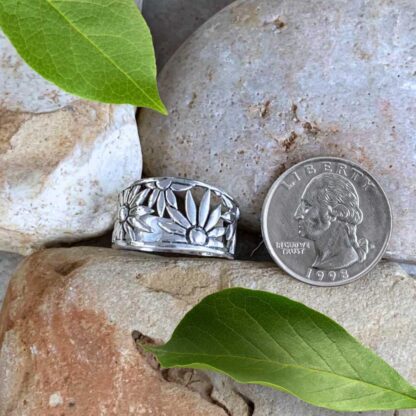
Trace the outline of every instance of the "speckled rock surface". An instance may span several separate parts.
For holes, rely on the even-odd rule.
[[[98,235],[111,228],[116,208],[116,195],[124,187],[141,176],[142,160],[134,108],[128,105],[114,106],[81,100],[62,91],[36,74],[22,61],[6,38],[0,33],[0,240],[0,250],[12,251],[25,254],[39,247],[65,241],[74,241]]]
[[[179,49],[162,71],[159,82],[162,97],[170,112],[169,118],[142,110],[139,120],[146,175],[178,175],[206,181],[231,193],[240,202],[243,225],[258,230],[261,207],[266,193],[273,181],[287,168],[308,157],[323,155],[343,157],[359,163],[379,178],[391,201],[394,217],[394,229],[388,252],[390,258],[416,260],[416,208],[415,119],[416,3],[412,0],[373,1],[357,0],[314,1],[268,0],[243,0],[230,5],[207,22]]]
[[[201,25],[214,14],[232,2],[232,0],[149,0],[144,0],[142,10],[144,16],[152,32],[157,59],[158,69],[161,69],[179,46]]]
[[[175,382],[165,383],[149,368],[133,345],[132,333],[135,329],[157,340],[167,340],[184,314],[204,296],[226,287],[246,287],[279,293],[304,303],[331,316],[365,344],[373,349],[412,383],[416,383],[415,343],[416,325],[414,299],[416,295],[416,282],[394,263],[382,263],[369,275],[351,284],[334,289],[308,286],[288,277],[271,263],[262,263],[197,259],[172,259],[108,249],[79,247],[68,249],[52,249],[37,253],[26,259],[12,280],[0,317],[0,373],[7,376],[0,378],[0,415],[16,416],[54,414],[105,414],[103,409],[116,408],[115,414],[127,414],[126,401],[136,409],[145,407],[144,415],[150,414],[149,408],[155,411],[153,389],[158,395],[161,404],[171,399],[172,409],[178,411],[165,415],[188,415],[175,408],[189,399],[177,399],[178,390],[185,396],[190,393]],[[224,414],[224,406],[234,416],[248,416],[248,406],[241,402],[241,393],[254,404],[254,416],[338,416],[344,413],[328,412],[309,406],[292,397],[264,387],[239,385],[226,378],[208,374],[211,379],[210,397],[218,401],[223,407],[215,406],[206,399],[197,399],[195,406],[208,406],[205,414]],[[415,415],[408,410],[399,415]],[[387,416],[393,416],[393,412],[383,412]],[[382,415],[374,411],[368,415]],[[164,392],[173,390],[172,396]],[[57,407],[50,407],[51,400]]]

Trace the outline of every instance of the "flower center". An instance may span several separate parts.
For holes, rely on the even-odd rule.
[[[124,205],[120,207],[119,212],[119,218],[120,222],[125,222],[129,214],[129,208]]]
[[[191,243],[197,245],[205,245],[207,241],[207,235],[204,229],[200,227],[194,227],[189,231],[188,238],[190,242]]]

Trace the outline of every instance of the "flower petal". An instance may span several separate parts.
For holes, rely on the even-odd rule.
[[[208,247],[223,248],[224,248],[224,244],[220,241],[215,239],[216,238],[209,238],[207,244]]]
[[[120,192],[119,196],[121,197],[121,201],[120,205],[127,205],[127,200],[128,202],[130,192],[130,188],[128,188],[121,192]]]
[[[140,205],[141,206],[136,206],[130,209],[129,211],[129,215],[135,217],[140,217],[147,214],[151,214],[155,211],[154,210],[146,206]]]
[[[222,200],[225,206],[226,204],[227,208],[232,209],[234,206],[235,205],[227,196],[223,195],[222,196]]]
[[[118,196],[118,201],[120,206],[124,205],[125,202],[124,197],[125,191],[123,191],[119,193]]]
[[[128,213],[130,214],[128,215],[133,217],[138,215],[138,210],[142,207],[136,206],[130,208]]]
[[[134,202],[134,205],[142,205],[151,191],[150,189],[143,189],[138,195],[138,196]]]
[[[188,228],[192,225],[190,223],[184,215],[176,209],[168,205],[167,208],[167,210],[171,218],[178,224],[184,227],[184,228]]]
[[[152,192],[148,201],[148,205],[149,207],[153,207],[156,202],[160,192],[158,189],[154,189]]]
[[[225,236],[227,241],[230,241],[234,236],[236,229],[236,223],[231,223],[227,228],[226,234]]]
[[[165,210],[166,206],[165,195],[163,191],[161,192],[160,193],[157,202],[157,210],[160,217],[163,217]]]
[[[156,181],[156,186],[161,190],[165,190],[171,186],[172,180],[170,179],[164,179]]]
[[[113,241],[122,240],[124,236],[124,231],[122,225],[121,226],[120,222],[116,221],[113,232],[112,239]]]
[[[141,232],[148,232],[146,233],[152,232],[152,231],[151,227],[146,224],[143,220],[136,218],[129,218],[129,223],[131,223],[134,227],[136,229]]]
[[[193,188],[193,185],[181,184],[177,183],[173,183],[170,188],[174,191],[179,192],[185,191],[189,190]]]
[[[133,186],[130,188],[130,192],[128,198],[128,203],[131,204],[132,204],[135,199],[135,198],[139,192],[141,188],[141,186],[139,186],[135,185],[137,186]]]
[[[220,203],[214,210],[213,210],[211,214],[205,227],[205,230],[208,232],[213,228],[215,227],[219,220],[221,216],[221,209],[222,207]]]
[[[178,207],[177,202],[177,201],[176,197],[174,193],[171,189],[167,189],[165,192],[165,196],[168,204],[176,208]]]
[[[208,236],[211,237],[218,237],[223,236],[226,232],[226,228],[224,227],[217,227],[208,232]]]
[[[128,187],[128,188],[124,190],[124,200],[126,204],[128,204],[130,199],[130,195],[132,190],[132,186]]]
[[[132,241],[136,240],[135,239],[134,231],[133,228],[126,223],[123,224],[123,225],[129,240]]]
[[[176,234],[171,234],[172,238],[170,242],[175,243],[188,243],[186,236],[184,236]]]
[[[221,215],[221,218],[225,221],[229,223],[235,221],[235,214],[231,211],[229,211]]]
[[[204,194],[201,200],[200,206],[199,209],[198,223],[200,227],[204,227],[209,213],[210,207],[211,193],[209,189],[204,193]]]
[[[176,224],[172,221],[159,221],[158,224],[161,229],[166,232],[170,234],[175,234],[183,236],[186,234],[186,230],[182,227],[181,226]]]
[[[197,212],[196,205],[194,199],[190,190],[189,189],[186,193],[185,200],[185,208],[188,219],[192,225],[196,225],[197,217]]]

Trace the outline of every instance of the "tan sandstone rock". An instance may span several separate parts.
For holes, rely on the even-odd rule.
[[[369,275],[351,284],[337,288],[319,288],[306,285],[283,274],[273,263],[262,263],[182,258],[164,258],[108,249],[79,247],[68,249],[51,249],[32,255],[22,263],[11,282],[0,317],[0,416],[71,415],[156,415],[226,415],[225,409],[234,416],[250,416],[250,402],[254,405],[254,416],[338,416],[342,414],[315,408],[285,394],[263,387],[238,384],[223,376],[208,374],[212,384],[205,387],[204,398],[190,390],[192,375],[183,377],[174,372],[164,376],[135,348],[132,333],[138,331],[156,340],[167,340],[183,315],[203,297],[223,288],[236,286],[267,290],[289,296],[331,316],[365,344],[374,350],[412,382],[416,383],[416,364],[413,358],[416,353],[414,300],[416,296],[416,282],[394,264],[382,263]],[[366,415],[393,416],[393,412],[373,412]],[[413,415],[412,410],[399,415]]]
[[[0,356],[0,415],[33,416],[58,415],[108,415],[213,416],[225,416],[223,409],[201,399],[199,395],[181,386],[165,381],[159,372],[153,369],[135,347],[130,331],[118,321],[119,317],[107,315],[105,311],[90,305],[77,305],[76,294],[78,284],[73,279],[87,258],[74,259],[69,258],[58,256],[55,263],[44,262],[43,255],[36,255],[24,264],[10,290],[0,325],[0,341],[2,345]],[[28,290],[27,295],[22,297],[23,291]],[[19,292],[19,300],[13,297]],[[30,270],[34,271],[30,278]]]
[[[141,176],[142,163],[140,145],[135,119],[135,108],[128,105],[109,105],[82,100],[64,92],[39,76],[23,62],[7,39],[0,33],[0,250],[11,251],[27,254],[39,247],[56,243],[74,241],[99,235],[111,228],[116,210],[116,198],[119,191]]]

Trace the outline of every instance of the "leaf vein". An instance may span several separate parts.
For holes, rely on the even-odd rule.
[[[100,48],[87,36],[83,32],[78,29],[76,25],[72,22],[49,0],[44,0],[47,4],[61,16],[69,25],[73,30],[86,40],[98,51],[119,71],[145,96],[154,104],[156,108],[160,108],[159,104],[133,79],[131,78],[129,74],[125,71],[118,65]]]
[[[227,297],[228,301],[235,307],[238,309],[242,310],[251,320],[255,322],[260,329],[273,341],[275,345],[285,352],[288,356],[289,355],[296,364],[299,364],[296,358],[286,349],[270,334],[267,331],[260,323],[260,322],[251,315],[247,310],[247,309],[236,305],[230,298],[231,297]]]
[[[292,329],[295,334],[307,347],[312,349],[320,358],[325,365],[329,370],[334,371],[332,367],[322,354],[308,342],[307,342],[305,338],[301,336],[294,326],[287,318],[282,315],[280,311],[274,308],[274,306],[260,299],[259,300],[270,307],[280,318],[286,322],[288,326]]]
[[[339,374],[335,372],[330,372],[326,370],[319,369],[308,367],[301,366],[293,364],[288,364],[280,363],[276,361],[275,362],[258,358],[254,358],[245,356],[233,355],[212,354],[206,353],[177,352],[161,349],[163,348],[157,348],[157,350],[155,349],[156,354],[160,352],[170,355],[201,356],[206,356],[212,358],[224,358],[239,359],[247,361],[248,360],[270,364],[281,365],[279,366],[285,367],[294,368],[317,373],[329,374],[329,375],[377,388],[398,395],[403,396],[416,402],[416,398],[406,393],[394,390],[390,388],[382,386],[360,379],[356,379]],[[189,364],[193,366],[200,364],[204,364],[197,361]],[[255,382],[254,380],[249,382]]]

